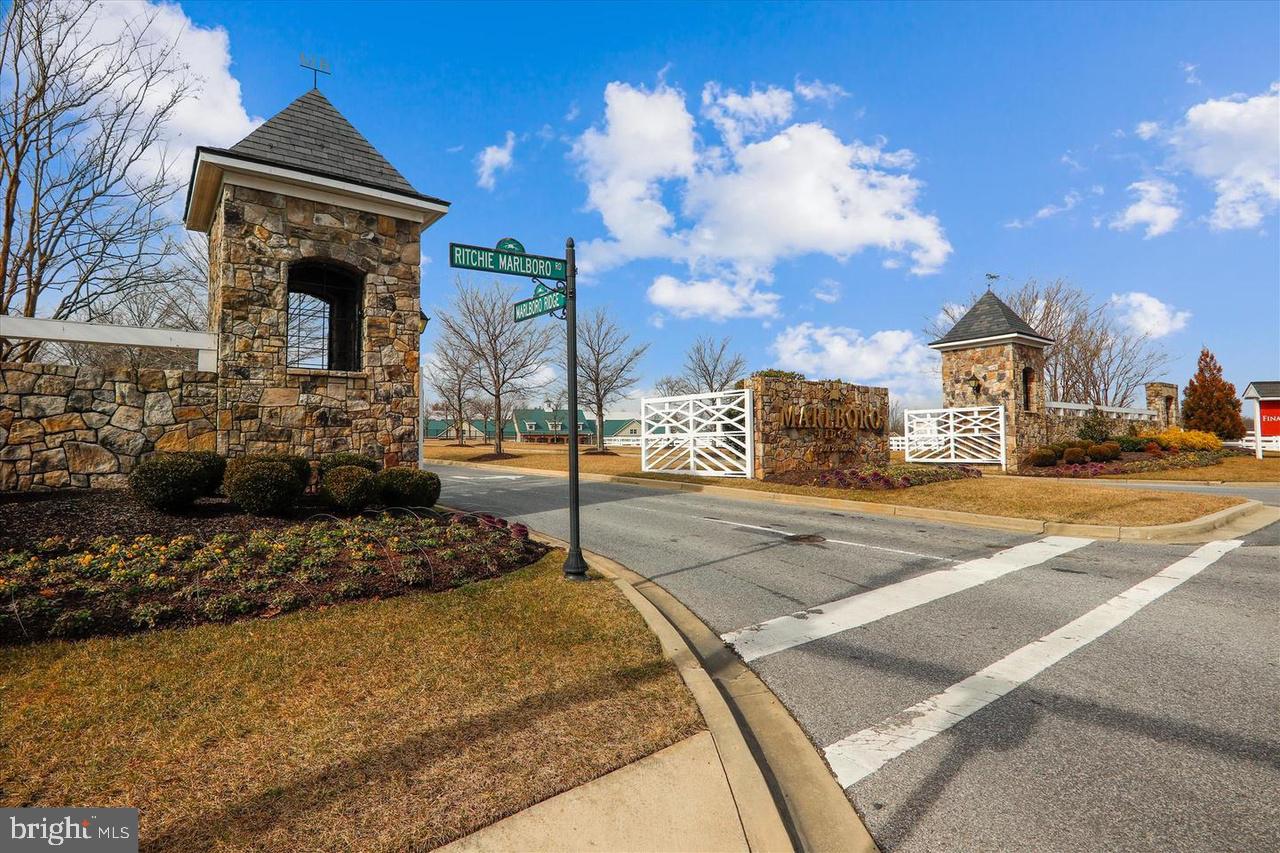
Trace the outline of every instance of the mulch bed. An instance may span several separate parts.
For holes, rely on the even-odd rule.
[[[223,497],[199,499],[191,511],[181,514],[168,514],[148,507],[126,490],[88,490],[90,491],[9,494],[0,499],[0,552],[26,549],[54,536],[74,538],[87,542],[98,536],[118,536],[126,540],[149,534],[170,538],[189,534],[203,541],[221,533],[246,533],[254,530],[278,528],[294,524],[322,510],[319,505],[301,507],[292,518],[262,518],[243,513]]]

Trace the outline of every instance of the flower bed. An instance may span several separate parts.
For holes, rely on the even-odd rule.
[[[1090,478],[1105,475],[1127,474],[1178,469],[1206,467],[1218,464],[1225,458],[1236,454],[1229,450],[1216,450],[1174,453],[1156,457],[1149,454],[1125,454],[1128,458],[1110,462],[1089,462],[1081,464],[1059,464],[1048,467],[1023,466],[1018,473],[1024,476],[1070,478]]]
[[[903,463],[884,466],[866,465],[853,468],[816,471],[795,471],[773,477],[769,481],[795,485],[845,489],[870,490],[900,489],[946,481],[978,478],[982,474],[977,467],[962,465],[931,465]]]
[[[49,637],[81,637],[265,616],[353,599],[397,595],[413,589],[440,591],[471,581],[501,575],[537,561],[548,549],[529,539],[527,529],[495,518],[457,515],[444,520],[384,514],[347,520],[332,519],[202,537],[191,535],[100,536],[88,541],[54,536],[30,547],[0,555],[0,643],[28,642]]]

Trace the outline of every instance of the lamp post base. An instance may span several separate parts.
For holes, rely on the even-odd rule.
[[[578,549],[570,549],[563,567],[564,576],[566,580],[575,581],[583,581],[587,580],[587,572],[588,566],[580,550]]]

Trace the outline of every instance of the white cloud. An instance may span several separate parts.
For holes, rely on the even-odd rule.
[[[840,301],[842,288],[840,282],[830,278],[824,278],[811,292],[814,297],[823,302],[830,304]]]
[[[460,153],[465,147],[460,144],[458,145],[451,146],[446,149],[447,153],[451,154]]]
[[[708,82],[704,87],[701,95],[703,115],[715,125],[727,145],[732,149],[738,149],[745,138],[754,137],[774,126],[786,122],[794,112],[794,99],[791,92],[774,86],[761,90],[753,88],[747,95],[742,95],[733,90],[723,91],[717,82]]]
[[[1188,62],[1182,62],[1181,68],[1185,76],[1185,82],[1192,85],[1197,85],[1202,82],[1196,73],[1199,66]]]
[[[1060,162],[1075,171],[1085,171],[1085,168],[1069,151],[1060,156]]]
[[[1077,206],[1082,199],[1081,194],[1074,189],[1065,194],[1060,205],[1050,204],[1043,206],[1031,217],[1021,220],[1015,219],[1004,224],[1006,228],[1020,229],[1032,225],[1037,221],[1043,220],[1071,210]]]
[[[841,98],[847,97],[849,93],[842,87],[837,84],[824,83],[823,81],[816,79],[806,82],[797,77],[794,84],[794,90],[796,94],[806,101],[820,100],[826,102],[828,105]]]
[[[240,82],[230,72],[231,58],[228,33],[222,27],[198,27],[177,4],[155,4],[139,0],[120,0],[92,6],[85,25],[97,36],[105,40],[114,40],[128,29],[149,18],[153,44],[174,44],[174,61],[183,65],[195,81],[194,95],[178,104],[165,131],[165,146],[146,162],[147,167],[158,170],[164,162],[175,164],[179,180],[184,180],[197,145],[228,147],[246,136],[262,122],[261,118],[250,118],[242,103]],[[172,94],[172,84],[157,86],[150,94],[148,107],[157,107]]]
[[[1178,310],[1147,293],[1134,291],[1122,294],[1112,294],[1109,303],[1118,312],[1122,322],[1136,332],[1154,338],[1162,337],[1185,328],[1191,316],[1190,311]]]
[[[1137,124],[1134,132],[1141,140],[1150,140],[1160,133],[1160,127],[1158,123],[1153,121],[1142,121]]]
[[[579,259],[584,275],[591,276],[636,259],[662,259],[688,266],[689,272],[649,291],[682,304],[703,304],[685,295],[676,296],[671,281],[702,295],[714,282],[740,296],[770,282],[778,260],[816,252],[843,259],[870,248],[910,257],[914,274],[936,273],[952,250],[937,219],[916,208],[923,183],[906,172],[915,162],[908,150],[886,150],[886,140],[845,142],[820,123],[799,123],[777,128],[790,120],[795,102],[788,91],[773,86],[743,95],[709,83],[702,92],[702,113],[724,145],[704,145],[682,92],[661,81],[653,90],[615,81],[605,88],[605,122],[582,133],[572,150],[588,192],[587,207],[600,213],[609,236],[582,244]],[[757,308],[745,316],[772,315]]]
[[[574,101],[564,115],[564,122],[570,122],[574,121],[580,116],[580,109],[578,103]]]
[[[1181,123],[1170,132],[1168,141],[1175,151],[1176,160],[1196,176],[1212,182],[1218,197],[1209,220],[1212,228],[1220,230],[1258,227],[1265,215],[1275,211],[1280,200],[1280,92],[1280,83],[1273,83],[1266,93],[1250,97],[1238,95],[1208,100],[1189,109]]]
[[[802,323],[785,329],[777,335],[771,346],[779,368],[801,372],[811,379],[839,378],[850,382],[888,387],[893,396],[903,398],[908,405],[928,404],[939,397],[937,353],[930,349],[912,332],[904,330],[880,330],[866,337],[853,328]]]
[[[717,322],[732,318],[777,316],[778,294],[759,290],[754,282],[746,281],[727,282],[718,278],[684,281],[669,275],[659,275],[646,291],[650,302],[682,319],[701,317]]]
[[[1110,221],[1110,227],[1117,230],[1127,230],[1136,226],[1145,226],[1145,237],[1150,238],[1168,233],[1174,227],[1182,212],[1178,202],[1176,186],[1169,181],[1158,178],[1135,182],[1129,185],[1129,190],[1138,196],[1136,201]]]
[[[484,148],[476,157],[477,185],[487,190],[494,190],[496,183],[496,176],[498,172],[504,172],[510,169],[514,162],[513,153],[516,140],[514,132],[507,130],[504,145],[491,145]]]

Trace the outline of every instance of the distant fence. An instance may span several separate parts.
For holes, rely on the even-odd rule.
[[[889,446],[891,451],[905,451],[907,446],[907,440],[905,436],[889,436]]]
[[[1224,446],[1240,448],[1252,450],[1257,450],[1260,442],[1262,451],[1267,451],[1280,452],[1280,436],[1265,436],[1260,438],[1250,435],[1241,440],[1235,441],[1223,441]]]
[[[604,442],[606,446],[617,447],[642,447],[642,436],[614,436],[614,437],[605,437]]]
[[[1046,408],[1048,412],[1062,416],[1073,417],[1084,417],[1096,409],[1113,418],[1127,420],[1156,422],[1159,414],[1153,410],[1141,408],[1121,407],[1054,401],[1046,402]]]

